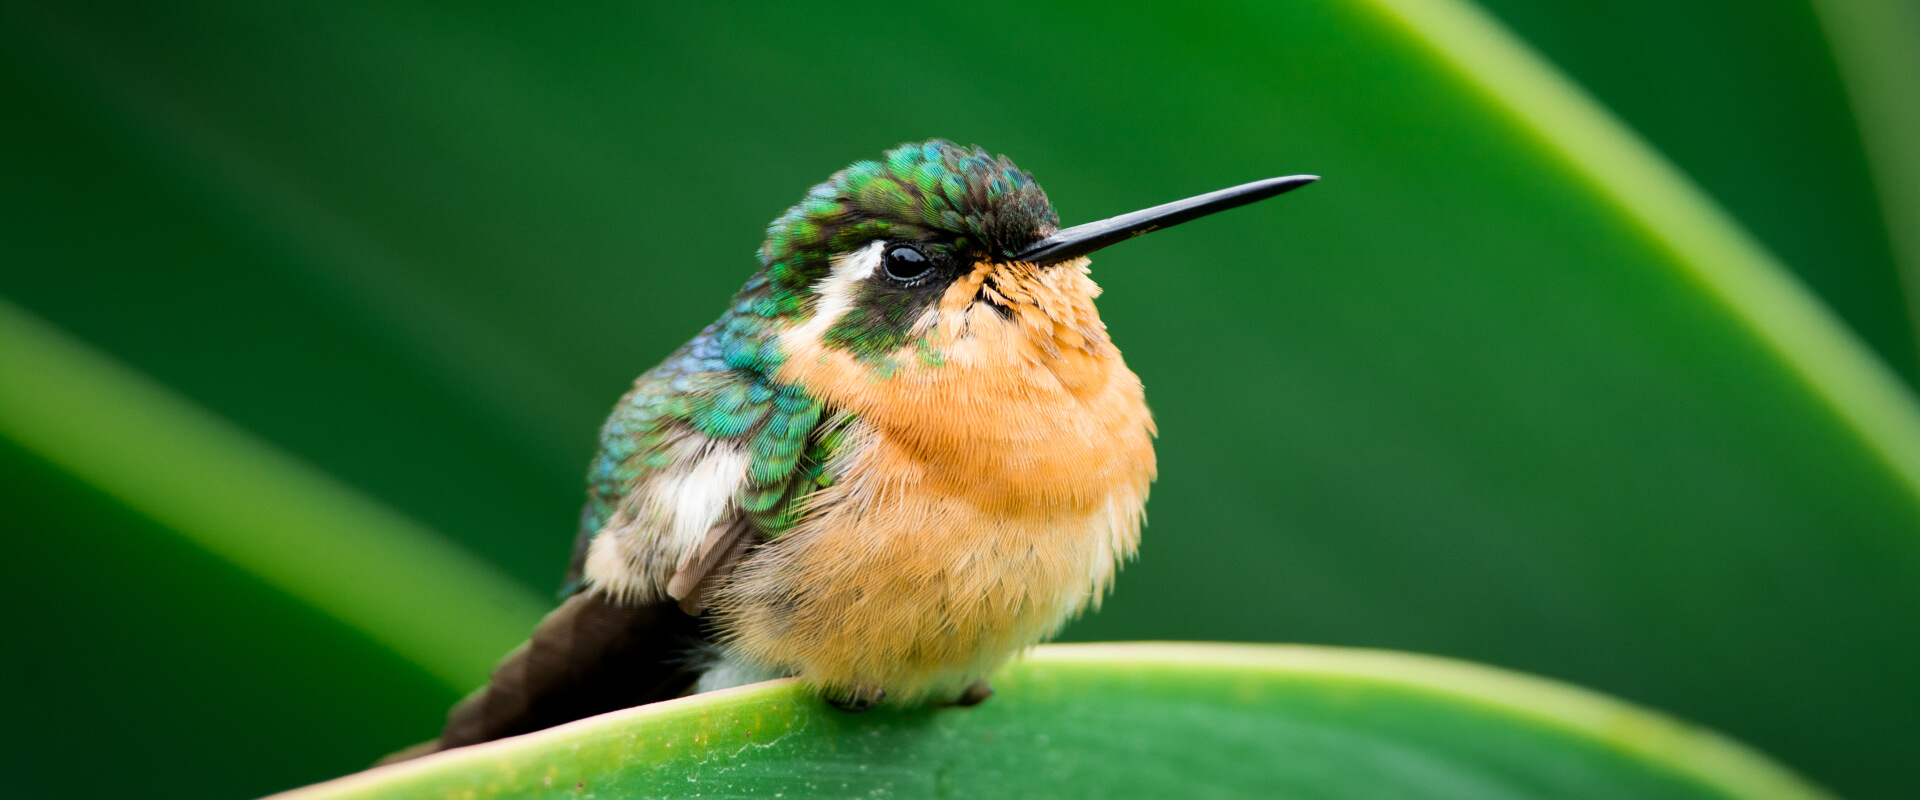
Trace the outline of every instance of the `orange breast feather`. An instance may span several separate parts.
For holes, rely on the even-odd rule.
[[[886,370],[801,336],[782,339],[788,357],[779,374],[856,419],[847,445],[830,466],[838,481],[815,497],[807,520],[760,551],[716,600],[725,634],[737,654],[835,690],[884,689],[892,699],[910,700],[955,693],[1014,654],[1050,635],[1069,617],[1104,593],[1119,560],[1131,555],[1137,545],[1141,508],[1155,472],[1151,422],[1139,382],[1112,345],[1092,303],[1098,292],[1081,261],[1039,269],[1030,265],[984,263],[954,284],[913,329],[919,341],[894,354]]]

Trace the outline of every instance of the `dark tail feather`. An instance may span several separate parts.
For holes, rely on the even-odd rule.
[[[681,611],[673,601],[627,606],[591,590],[573,595],[539,624],[529,640],[498,665],[487,687],[461,701],[451,710],[440,738],[393,754],[380,763],[389,763],[443,750],[539,730],[597,714],[680,696],[696,677],[686,655],[703,636],[699,620]]]

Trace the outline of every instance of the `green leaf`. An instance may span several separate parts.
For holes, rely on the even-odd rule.
[[[0,727],[0,761],[17,776],[6,793],[11,796],[162,797],[252,797],[357,771],[400,743],[428,739],[460,692],[380,643],[234,565],[9,442],[0,442],[0,500],[7,543],[6,580],[0,582],[0,623],[10,640],[0,664],[0,696],[9,724]],[[112,770],[78,770],[77,743],[104,738],[123,743]],[[212,753],[219,753],[220,769],[205,768]]]
[[[1913,222],[1920,217],[1920,105],[1912,102],[1912,76],[1920,73],[1920,8],[1895,0],[1812,0],[1832,47],[1858,122],[1867,160],[1872,168],[1886,229],[1900,263],[1909,312],[1920,329],[1920,226]]]
[[[1737,124],[1644,132],[1659,147],[1699,134],[1690,152],[1654,153],[1513,36],[1453,3],[1057,4],[723,8],[599,3],[501,9],[432,0],[387,4],[15,0],[0,6],[0,240],[8,243],[0,293],[260,440],[439,532],[528,587],[551,587],[563,564],[595,423],[629,380],[708,322],[750,270],[762,225],[832,170],[902,140],[940,135],[1006,152],[1041,178],[1067,222],[1084,221],[1264,175],[1309,171],[1328,177],[1310,190],[1104,251],[1094,266],[1104,317],[1146,385],[1163,433],[1147,543],[1103,611],[1068,631],[1071,637],[1308,641],[1425,651],[1471,658],[1586,684],[1732,732],[1853,797],[1911,797],[1919,727],[1920,516],[1912,482],[1911,403],[1831,313],[1789,280],[1809,254],[1858,254],[1883,224],[1838,183],[1819,183],[1839,219],[1738,200],[1781,169],[1792,130],[1749,150]],[[250,725],[209,733],[190,715],[163,713],[190,693],[106,682],[47,653],[7,681],[49,698],[20,729],[48,732],[3,754],[14,774],[52,777],[89,769],[96,740],[54,700],[113,692],[118,710],[87,717],[95,728],[141,718],[155,792],[194,785],[208,750],[180,743],[271,738]],[[1812,108],[1817,94],[1760,63],[1768,48],[1702,48],[1766,102]],[[420,689],[399,658],[383,674],[290,683],[313,701]],[[87,589],[133,607],[147,594],[200,592],[197,574]],[[1722,84],[1690,84],[1691,62],[1676,59],[1654,73],[1686,88],[1668,101],[1712,109]],[[98,621],[44,600],[11,612],[47,631]],[[136,557],[103,547],[78,575],[139,575]],[[317,748],[284,748],[278,758],[284,785],[314,772]],[[48,586],[45,563],[0,559],[7,585]],[[55,551],[68,528],[10,515],[6,524]],[[337,735],[361,749],[405,744],[372,723]],[[1581,81],[1606,67],[1617,37],[1596,36],[1601,57],[1567,67]],[[152,628],[207,635],[205,619],[166,617]],[[233,579],[224,604],[258,602]],[[1851,148],[1822,121],[1813,140]],[[1864,160],[1821,148],[1820,164]]]
[[[1910,3],[1801,0],[1631,0],[1551,2],[1536,0],[1481,0],[1484,6],[1705,190],[1910,384],[1920,377],[1914,327],[1900,264],[1913,265],[1888,239],[1901,235],[1893,210],[1875,199],[1882,173],[1859,145],[1874,126],[1845,68],[1851,52],[1829,12],[1883,17],[1873,9]],[[1920,29],[1870,22],[1883,41],[1907,48],[1920,44]],[[1919,70],[1867,54],[1894,82]]]
[[[1085,645],[1044,647],[999,675],[994,699],[970,709],[838,713],[793,681],[767,683],[609,714],[568,726],[389,767],[277,796],[283,800],[370,800],[374,798],[705,797],[1173,797],[1460,798],[1741,798],[1745,800],[1811,800],[1825,795],[1767,760],[1724,738],[1586,691],[1461,662],[1387,652],[1298,647],[1207,645]]]
[[[1735,314],[1847,424],[1880,457],[1916,499],[1920,499],[1920,413],[1913,396],[1884,363],[1862,348],[1852,332],[1716,203],[1644,142],[1475,6],[1463,0],[1377,0],[1440,55],[1567,162],[1572,171],[1666,251],[1675,266],[1698,280],[1714,300]]]
[[[545,605],[468,553],[215,418],[8,304],[0,304],[0,434],[282,591],[346,623],[460,691],[481,685],[501,653],[523,639]]]

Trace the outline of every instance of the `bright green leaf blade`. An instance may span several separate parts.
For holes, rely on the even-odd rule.
[[[158,152],[152,131],[115,122],[88,102],[93,91],[44,84],[29,54],[67,40],[54,30],[5,41],[34,27],[30,19],[0,22],[0,138],[14,145],[0,150],[0,169],[19,190],[0,192],[0,227],[6,230],[8,264],[35,265],[0,271],[0,293],[223,417],[396,506],[435,530],[460,532],[462,543],[528,585],[550,591],[566,562],[570,531],[553,523],[578,511],[580,468],[606,400],[590,400],[574,411],[573,436],[550,437],[547,453],[572,453],[561,463],[528,463],[516,441],[544,437],[541,422],[505,424],[475,408],[540,392],[539,375],[521,376],[519,393],[494,388],[451,395],[433,379],[440,371],[423,365],[413,344],[455,339],[498,361],[511,351],[464,327],[446,327],[430,296],[399,309],[386,305],[340,307],[337,269],[384,278],[376,287],[410,283],[404,270],[382,268],[381,248],[297,192],[277,195],[271,170],[250,169],[242,148],[195,140],[204,149],[231,157],[212,166]],[[266,184],[238,197],[178,178],[184,174],[198,180],[255,178]],[[194,132],[205,130],[159,103],[116,95]],[[0,15],[21,10],[0,4]]]
[[[202,800],[253,797],[361,770],[399,743],[435,736],[444,712],[461,694],[380,642],[303,602],[0,437],[0,534],[7,546],[0,563],[0,627],[8,637],[0,663],[0,771],[10,776],[3,794],[11,798],[80,797]],[[119,742],[113,768],[75,771],[74,753],[97,751],[103,739]],[[208,754],[219,754],[220,769],[207,769]]]
[[[380,642],[460,692],[482,684],[499,656],[522,639],[546,605],[469,553],[242,432],[0,300],[0,435],[66,470],[197,544]]]
[[[1888,233],[1902,265],[1908,307],[1916,322],[1916,335],[1920,335],[1920,102],[1916,102],[1915,75],[1920,75],[1920,7],[1902,0],[1812,0],[1830,41],[1857,118]]]
[[[1875,191],[1877,176],[1859,141],[1872,127],[1864,116],[1857,126],[1842,75],[1846,49],[1834,51],[1817,20],[1820,3],[1806,0],[1478,0],[1510,29],[1595,97],[1715,199],[1830,307],[1909,383],[1920,380],[1911,313],[1903,299],[1900,263],[1889,237],[1900,235],[1899,225],[1890,230]],[[1884,36],[1920,44],[1920,33],[1881,28]],[[1832,5],[1868,9],[1875,4],[1840,0]],[[1896,75],[1920,74],[1919,67]]]
[[[1046,646],[996,677],[996,697],[975,708],[845,714],[831,709],[794,682],[776,682],[610,714],[561,728],[408,763],[277,796],[283,800],[363,800],[418,797],[517,798],[600,796],[693,797],[1208,797],[1212,796],[1493,800],[1532,798],[1812,800],[1824,795],[1758,755],[1714,734],[1571,687],[1474,665],[1407,654],[1315,648],[1208,645]]]
[[[1806,382],[1904,482],[1916,501],[1920,499],[1920,409],[1907,385],[1859,343],[1859,339],[1723,209],[1631,131],[1468,0],[1376,0],[1567,161],[1578,174],[1671,254],[1676,266],[1691,273]]]

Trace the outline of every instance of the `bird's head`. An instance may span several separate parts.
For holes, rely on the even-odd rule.
[[[1023,496],[1066,505],[1108,502],[1120,490],[1136,508],[1153,474],[1152,421],[1139,379],[1122,363],[1093,304],[1100,290],[1089,277],[1087,254],[1122,240],[1287,191],[1315,180],[1309,175],[1260,181],[1063,230],[1043,190],[1025,170],[980,149],[934,140],[895,148],[876,161],[859,161],[829,178],[773,223],[760,254],[764,268],[743,289],[717,338],[728,366],[750,366],[863,424],[862,458],[900,465],[892,474],[942,480],[989,503]]]
[[[817,351],[850,358],[881,378],[911,366],[937,366],[978,347],[1017,347],[1060,359],[1075,351],[1097,357],[1111,348],[1092,301],[1099,289],[1087,276],[1086,254],[1119,241],[1289,190],[1313,180],[1311,176],[1271,179],[1064,230],[1042,187],[1006,157],[940,140],[901,145],[877,160],[856,162],[816,187],[771,225],[760,254],[768,309],[787,319],[781,339],[787,350]]]

